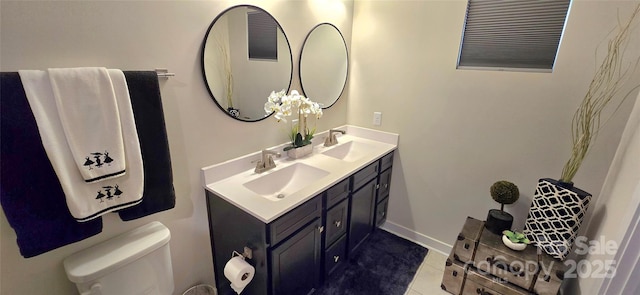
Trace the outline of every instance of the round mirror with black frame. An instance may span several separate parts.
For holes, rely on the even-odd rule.
[[[349,63],[347,47],[343,35],[337,27],[329,23],[321,23],[314,27],[309,33],[305,39],[300,56],[299,71],[301,87],[305,95],[321,105],[325,109],[331,107],[340,97],[346,85]]]
[[[238,5],[227,9],[218,15],[209,26],[202,45],[202,71],[207,89],[214,101],[223,112],[235,119],[250,122],[262,120],[270,115],[265,115],[264,104],[270,92],[290,88],[293,70],[293,62],[290,44],[279,23],[267,12],[259,7],[248,5]]]

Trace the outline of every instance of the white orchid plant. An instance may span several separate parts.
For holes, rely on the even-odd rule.
[[[274,118],[279,122],[288,122],[286,118],[296,114],[298,118],[298,124],[292,126],[289,136],[292,145],[285,147],[284,151],[291,149],[301,147],[310,144],[315,132],[315,126],[312,130],[307,127],[307,120],[308,116],[313,115],[318,120],[323,114],[321,106],[317,103],[304,96],[299,94],[297,90],[292,90],[290,94],[286,96],[286,89],[278,92],[272,91],[267,100],[264,106],[264,110],[268,114],[274,113]]]

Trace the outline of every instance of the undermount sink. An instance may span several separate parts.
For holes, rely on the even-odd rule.
[[[329,172],[303,163],[296,163],[284,168],[267,172],[258,178],[243,184],[243,186],[260,196],[273,201],[281,200],[323,177],[329,174]]]
[[[353,162],[363,157],[372,147],[365,143],[353,141],[349,141],[325,151],[322,154],[338,159],[350,162]]]

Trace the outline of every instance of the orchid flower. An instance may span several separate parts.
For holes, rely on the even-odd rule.
[[[290,94],[286,96],[286,91],[284,89],[278,92],[272,91],[264,105],[265,113],[268,115],[273,113],[277,122],[288,122],[287,117],[294,115],[294,114],[301,119],[298,125],[295,133],[307,134],[308,144],[313,136],[313,131],[309,132],[305,125],[306,125],[306,118],[310,115],[315,115],[316,119],[319,119],[323,114],[321,105],[302,95],[296,90],[292,90]]]

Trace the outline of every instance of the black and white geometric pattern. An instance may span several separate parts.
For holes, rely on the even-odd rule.
[[[591,199],[591,195],[578,189],[570,189],[557,185],[557,181],[549,179],[540,179],[529,211],[524,230],[524,234],[540,248],[550,255],[561,260],[565,259],[571,249]]]

